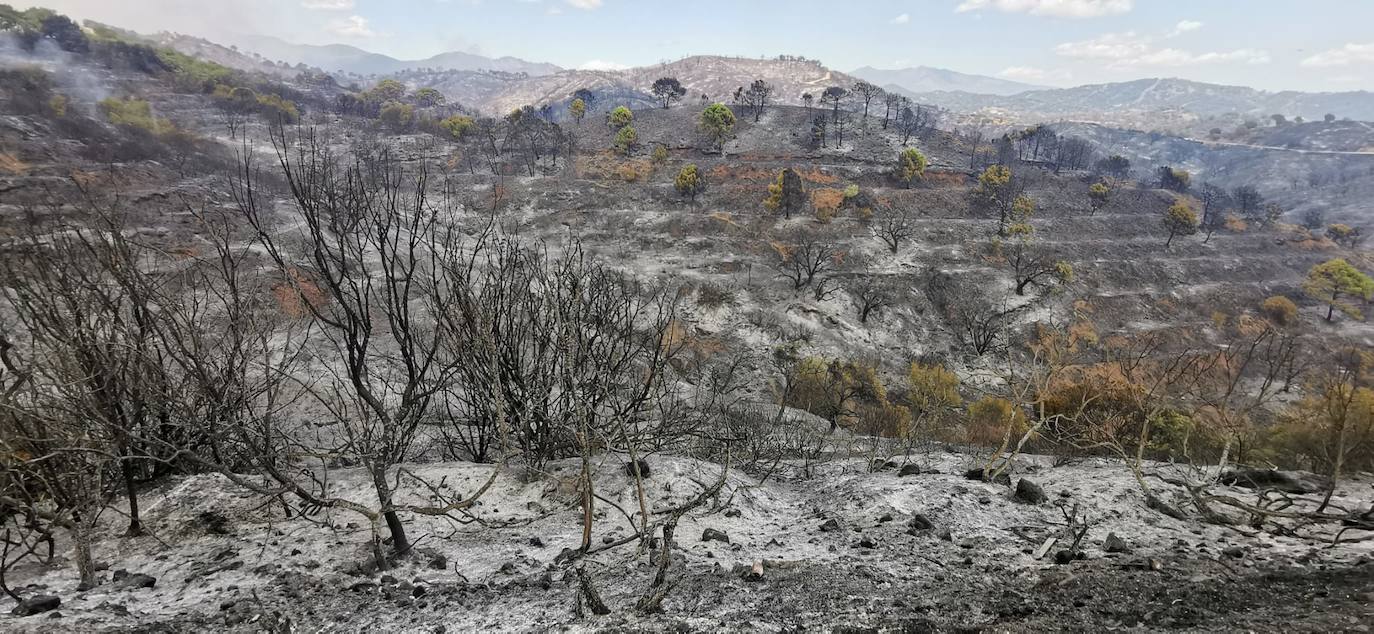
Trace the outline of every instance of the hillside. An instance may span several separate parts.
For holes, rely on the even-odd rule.
[[[898,69],[881,69],[865,66],[850,72],[851,75],[889,89],[894,86],[907,93],[958,92],[988,95],[1011,95],[1028,91],[1045,89],[1046,87],[992,77],[967,74],[945,69],[922,66]]]
[[[828,86],[852,86],[856,81],[853,77],[833,71],[814,61],[771,59],[766,60],[717,56],[695,56],[663,64],[617,71],[566,70],[539,76],[519,77],[485,73],[412,71],[399,74],[412,88],[433,87],[444,93],[448,98],[487,113],[503,113],[525,105],[551,104],[563,108],[574,91],[587,88],[598,95],[598,108],[608,109],[616,104],[648,109],[656,104],[650,90],[654,81],[662,77],[676,77],[688,91],[682,102],[695,105],[704,100],[730,102],[735,89],[747,86],[758,78],[773,84],[775,103],[800,104],[802,94],[808,92],[817,97]]]
[[[560,68],[552,64],[531,62],[508,56],[493,58],[473,53],[456,51],[442,53],[421,60],[402,60],[343,44],[321,45],[306,45],[290,43],[277,38],[258,36],[241,37],[241,46],[272,60],[280,60],[292,64],[302,63],[331,72],[340,72],[357,75],[381,75],[392,74],[406,70],[423,68],[442,70],[469,71],[484,70],[535,75],[542,75],[558,72]]]
[[[333,78],[178,36],[160,42],[78,29],[59,15],[0,8],[15,45],[0,68],[0,632],[12,632],[768,632],[1334,632],[1368,630],[1374,575],[1374,252],[1360,238],[1373,227],[1374,155],[1213,142],[1078,122],[969,131],[950,118],[894,122],[846,104],[796,105],[800,94],[856,81],[813,61],[702,56],[626,71],[405,70],[345,88]],[[1334,147],[1358,126],[1323,121],[1244,137]],[[596,91],[592,115],[575,119],[521,106],[563,102],[579,87]],[[777,102],[751,112],[728,95],[758,77],[776,85]],[[666,109],[649,101],[650,83],[673,75],[689,93]],[[1207,198],[1205,182],[1258,188]]]
[[[1290,118],[1301,116],[1308,119],[1320,119],[1327,114],[1359,120],[1374,120],[1374,94],[1365,91],[1337,93],[1267,92],[1239,86],[1227,86],[1176,79],[1159,78],[1058,89],[1036,90],[1009,96],[983,95],[960,92],[931,92],[918,95],[919,99],[961,112],[989,111],[1010,113],[1024,119],[1051,119],[1072,118],[1095,120],[1146,114],[1156,111],[1179,110],[1198,116],[1238,113],[1258,119],[1266,119],[1273,114],[1282,114]]]

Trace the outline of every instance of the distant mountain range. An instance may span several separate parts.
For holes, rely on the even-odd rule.
[[[961,112],[996,110],[1046,118],[1072,118],[1083,115],[1121,114],[1180,109],[1203,117],[1235,113],[1263,119],[1274,114],[1318,120],[1327,114],[1358,120],[1374,120],[1374,94],[1366,91],[1333,93],[1269,92],[1245,87],[1211,84],[1180,79],[1152,78],[1124,82],[1079,86],[1074,88],[1037,90],[1009,95],[978,94],[968,91],[937,91],[918,93],[917,99]]]
[[[423,68],[431,68],[439,70],[470,71],[480,70],[525,73],[535,77],[560,72],[561,68],[553,64],[532,62],[508,56],[492,58],[476,54],[456,51],[443,53],[421,60],[401,60],[344,44],[316,45],[294,44],[269,36],[243,36],[238,39],[239,46],[257,53],[271,60],[296,64],[300,63],[332,73],[341,72],[363,75],[382,75]]]
[[[1011,95],[1022,92],[1047,88],[1042,86],[1006,80],[987,76],[967,74],[945,69],[924,66],[889,70],[865,66],[848,73],[858,78],[891,90],[894,86],[907,93],[948,92],[962,92],[992,95]]]
[[[773,85],[777,103],[800,104],[803,92],[819,96],[828,86],[852,87],[860,78],[921,102],[940,106],[957,113],[980,113],[1008,123],[1063,120],[1094,121],[1132,127],[1164,125],[1160,112],[1186,121],[1231,114],[1263,120],[1274,114],[1318,120],[1328,114],[1360,121],[1374,121],[1374,94],[1366,91],[1333,93],[1275,92],[1185,80],[1156,78],[1058,89],[922,66],[891,70],[862,67],[849,74],[833,71],[817,61],[792,57],[766,59],[704,55],[653,65],[613,71],[566,70],[552,64],[531,62],[512,57],[492,58],[465,52],[448,52],[422,60],[401,60],[346,45],[300,45],[265,36],[248,36],[238,45],[262,57],[249,57],[192,37],[167,40],[182,50],[249,70],[267,60],[300,64],[336,73],[399,76],[414,88],[431,85],[458,102],[487,113],[505,112],[526,104],[564,106],[574,90],[585,88],[605,97],[600,105],[614,103],[646,108],[654,103],[649,91],[654,79],[675,76],[689,92],[687,100],[730,101],[734,90],[761,78]],[[526,77],[509,77],[502,73],[523,73]]]

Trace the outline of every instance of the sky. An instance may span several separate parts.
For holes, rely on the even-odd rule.
[[[146,32],[170,30],[233,44],[243,34],[268,35],[303,44],[343,43],[403,59],[421,59],[449,50],[511,56],[573,68],[607,68],[648,65],[696,54],[758,56],[802,55],[844,72],[862,66],[893,68],[924,65],[1051,86],[1066,86],[1154,77],[1174,77],[1275,90],[1337,91],[1374,89],[1374,0],[360,0],[45,0],[35,3],[72,15]]]

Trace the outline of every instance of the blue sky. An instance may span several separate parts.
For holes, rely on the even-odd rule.
[[[814,0],[45,0],[40,5],[144,31],[173,30],[227,42],[239,33],[260,33],[302,43],[344,43],[402,58],[419,59],[447,50],[465,50],[493,56],[508,55],[570,67],[608,67],[651,64],[693,54],[769,56],[785,53],[813,57],[841,71],[867,65],[886,68],[925,65],[1050,85],[1073,85],[1165,75],[1278,90],[1374,90],[1374,0]]]

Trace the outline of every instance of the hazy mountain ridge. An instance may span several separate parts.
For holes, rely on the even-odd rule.
[[[962,92],[991,95],[1011,95],[1027,91],[1049,89],[1045,86],[1013,81],[988,76],[968,74],[946,69],[925,66],[897,69],[881,69],[866,66],[853,70],[849,74],[891,90],[894,86],[905,92],[914,93],[937,92]]]
[[[1374,120],[1374,93],[1363,91],[1335,93],[1307,93],[1295,91],[1269,92],[1246,87],[1220,85],[1173,78],[1150,78],[1123,82],[1087,85],[1072,88],[1039,90],[1004,96],[954,91],[938,91],[917,94],[920,99],[958,111],[1001,110],[1052,117],[1066,117],[1080,114],[1179,109],[1205,116],[1236,112],[1263,118],[1277,113],[1290,117],[1322,118],[1327,113],[1359,120]]]
[[[763,79],[774,87],[774,103],[801,104],[801,94],[810,92],[818,101],[821,91],[830,86],[851,87],[857,81],[854,77],[834,71],[813,60],[740,58],[708,55],[690,57],[668,63],[614,71],[566,70],[552,74],[524,77],[503,77],[491,74],[462,71],[433,73],[409,72],[403,75],[411,87],[429,86],[440,90],[450,99],[489,113],[503,113],[525,105],[551,104],[558,107],[568,101],[574,91],[587,88],[598,96],[597,110],[616,104],[637,108],[651,107],[657,104],[650,91],[654,81],[663,77],[675,77],[687,91],[684,102],[701,101],[730,102],[736,89],[746,87],[756,79]]]
[[[240,44],[270,59],[285,61],[292,64],[302,63],[332,72],[343,72],[360,75],[391,74],[418,68],[432,68],[442,70],[465,71],[485,70],[528,74],[533,76],[551,74],[563,70],[554,64],[532,62],[509,56],[493,58],[473,53],[457,51],[446,52],[421,60],[402,60],[343,44],[317,45],[294,44],[276,38],[264,36],[245,36]]]

